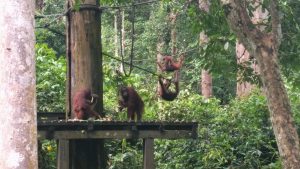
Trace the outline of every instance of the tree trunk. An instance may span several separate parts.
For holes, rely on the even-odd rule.
[[[124,8],[123,11],[122,9],[120,13],[121,15],[121,19],[120,17],[121,21],[120,27],[121,31],[121,35],[118,36],[121,36],[121,40],[122,39],[120,43],[121,43],[120,49],[121,47],[122,49],[122,51],[120,51],[120,55],[124,55],[123,56],[125,59],[125,54],[126,54],[125,50],[126,46],[126,39],[125,24],[125,13]],[[126,68],[124,64],[123,66],[123,63],[120,63],[119,71],[124,74],[125,73],[126,73],[128,72],[124,72],[127,70],[124,71],[125,67]]]
[[[37,125],[36,106],[35,69],[34,46],[35,42],[34,27],[34,18],[35,2],[32,0],[24,0],[20,1],[12,0],[2,0],[0,8],[1,12],[0,19],[0,62],[1,66],[0,73],[0,107],[1,111],[0,126],[0,169],[38,169],[37,150]]]
[[[114,30],[115,34],[114,38],[115,52],[115,57],[117,57],[119,52],[119,45],[118,41],[119,43],[118,38],[118,12],[115,12],[114,15]]]
[[[213,96],[212,89],[212,77],[208,70],[202,69],[201,72],[201,78],[200,85],[201,93],[205,99],[209,98]],[[199,0],[199,8],[207,13],[209,13],[210,4],[209,0]],[[209,38],[208,37],[203,30],[199,35],[199,42],[200,46],[209,42]]]
[[[256,58],[257,58],[264,87],[268,102],[268,106],[271,113],[271,120],[279,151],[281,157],[283,161],[284,168],[289,169],[300,169],[300,157],[299,140],[297,132],[295,125],[293,121],[292,112],[290,105],[289,99],[281,76],[277,59],[277,52],[274,51],[274,46],[272,43],[272,37],[264,37],[262,44],[258,45],[258,49],[255,53]]]
[[[157,62],[161,62],[162,61],[162,57],[163,57],[161,53],[159,52],[161,52],[163,47],[165,43],[164,44],[163,38],[160,37],[158,40],[156,47],[156,49],[158,52],[156,58],[157,56]],[[159,82],[157,82],[157,90],[156,92],[159,97],[159,93],[160,94],[162,89]],[[158,65],[157,66],[157,72],[159,73],[163,72],[162,71]]]
[[[208,70],[202,69],[201,72],[201,80],[199,84],[200,84],[200,88],[202,96],[207,99],[213,96],[212,83],[212,77]],[[199,36],[199,43],[200,47],[209,42],[209,38],[208,37],[205,33],[206,32],[202,31]]]
[[[177,41],[176,26],[177,14],[179,13],[174,13],[173,11],[169,14],[169,18],[171,27],[171,54],[174,58],[177,53]]]
[[[203,69],[202,71],[201,78],[201,92],[204,98],[207,98],[205,99],[212,97],[212,78],[209,72]]]
[[[277,0],[270,1],[270,9],[272,32],[266,33],[263,32],[253,24],[242,1],[236,0],[230,0],[223,3],[227,11],[226,14],[231,29],[236,33],[238,38],[245,46],[249,53],[257,59],[259,68],[264,90],[266,94],[271,120],[279,151],[283,164],[284,168],[289,169],[300,169],[300,151],[298,134],[293,120],[291,108],[287,93],[281,76],[278,61],[278,48],[280,43],[281,31],[281,27],[279,19],[278,4]]]
[[[246,70],[242,70],[245,69],[247,69],[249,65],[248,66],[248,62],[250,62],[250,57],[249,53],[241,43],[237,42],[236,45],[236,52],[237,64],[240,65],[241,70],[238,70],[237,76],[236,93],[237,97],[240,98],[249,95],[253,88],[254,88],[254,84],[252,84],[249,82],[243,80],[243,76],[244,76],[242,72]]]
[[[69,108],[72,104],[72,97],[77,90],[83,88],[89,88],[93,91],[91,92],[99,95],[99,99],[94,108],[102,117],[104,116],[103,107],[103,88],[102,84],[103,80],[102,73],[101,34],[101,24],[99,6],[99,0],[86,0],[80,5],[82,6],[79,11],[73,11],[68,14],[68,28],[67,26],[68,34],[68,64],[69,82],[68,86],[69,90]],[[71,140],[70,143],[70,168],[75,169],[91,169],[106,168],[107,163],[103,140],[97,140]],[[76,0],[68,0],[68,8],[74,6]]]

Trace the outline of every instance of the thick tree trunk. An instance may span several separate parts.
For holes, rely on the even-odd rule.
[[[0,107],[1,111],[0,126],[0,169],[38,169],[37,150],[37,127],[36,106],[35,69],[34,46],[35,42],[34,27],[34,19],[35,1],[31,0],[24,0],[20,1],[12,0],[2,0],[0,8],[1,13],[0,18],[0,68]]]
[[[72,103],[72,97],[77,90],[83,88],[89,88],[93,91],[91,92],[99,95],[99,99],[94,109],[102,116],[104,116],[103,107],[102,65],[101,42],[101,24],[99,6],[99,0],[85,0],[79,11],[73,11],[68,14],[68,28],[67,26],[68,34],[68,66],[69,82],[68,86],[69,90],[69,101],[70,105],[67,107],[71,107]],[[71,140],[70,143],[70,168],[75,169],[105,169],[107,163],[103,140]],[[68,7],[73,7],[75,3],[75,0],[68,0]]]
[[[290,105],[289,99],[281,76],[277,59],[277,52],[275,52],[271,37],[264,37],[262,44],[258,45],[255,54],[256,58],[257,58],[264,87],[268,102],[268,106],[271,113],[271,120],[279,151],[281,157],[284,164],[284,168],[289,169],[300,169],[300,157],[299,140],[297,132],[295,125],[293,121],[292,112]]]
[[[262,32],[259,28],[254,25],[251,20],[244,5],[240,0],[223,0],[224,6],[227,10],[226,15],[231,29],[236,33],[238,38],[245,46],[249,53],[257,59],[259,68],[264,90],[266,94],[270,112],[271,120],[279,151],[283,164],[284,168],[289,169],[300,169],[300,151],[298,134],[293,120],[291,108],[288,97],[280,72],[278,61],[278,48],[280,43],[281,31],[281,27],[279,19],[278,4],[277,0],[270,1],[270,9],[272,32],[266,33]]]

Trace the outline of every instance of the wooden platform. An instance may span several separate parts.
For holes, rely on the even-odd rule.
[[[96,120],[92,121],[82,120],[83,121],[50,120],[38,120],[38,139],[68,139],[66,140],[74,139],[113,139],[136,138],[140,138],[145,139],[149,138],[170,139],[176,139],[197,138],[197,132],[198,122],[178,122],[156,121],[135,122],[119,121],[100,121]]]
[[[99,143],[104,139],[143,139],[143,169],[155,169],[154,156],[154,139],[193,139],[197,138],[197,134],[198,122],[179,122],[157,121],[127,122],[129,121],[111,121],[89,120],[70,120],[66,121],[64,113],[38,113],[38,139],[56,139],[58,144],[57,155],[57,169],[63,169],[78,168],[80,161],[88,161],[91,159],[82,159],[82,157],[99,157],[98,151],[95,151]],[[79,157],[82,160],[78,160]]]

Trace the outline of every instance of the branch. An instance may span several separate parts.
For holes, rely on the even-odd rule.
[[[251,48],[251,41],[257,44],[259,44],[261,40],[264,36],[264,34],[257,28],[255,26],[252,22],[249,15],[248,16],[247,10],[244,3],[243,5],[241,0],[221,0],[223,4],[223,6],[228,23],[231,28],[236,34],[239,40],[249,49]]]
[[[56,30],[57,29],[50,28],[49,25],[46,25],[42,26],[36,27],[36,29],[46,29],[53,33],[63,37],[67,36],[65,34],[61,32]]]

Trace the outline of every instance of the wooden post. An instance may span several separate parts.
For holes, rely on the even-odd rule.
[[[155,168],[154,161],[154,139],[152,138],[146,138],[148,139],[143,139],[143,169],[153,169]]]
[[[97,103],[94,108],[100,115],[104,116],[103,111],[103,82],[102,75],[101,28],[101,22],[99,4],[99,0],[90,0],[80,1],[80,7],[78,11],[73,8],[76,0],[68,0],[68,9],[70,9],[67,18],[67,50],[68,62],[67,103],[67,118],[73,118],[71,106],[72,104],[72,97],[78,89],[85,88],[90,88],[92,92],[100,96]],[[75,169],[99,169],[106,168],[106,157],[103,140],[99,139],[93,140],[70,140],[70,168]]]
[[[59,141],[58,139],[58,143],[57,160],[57,169],[69,169],[69,140],[60,139]]]

